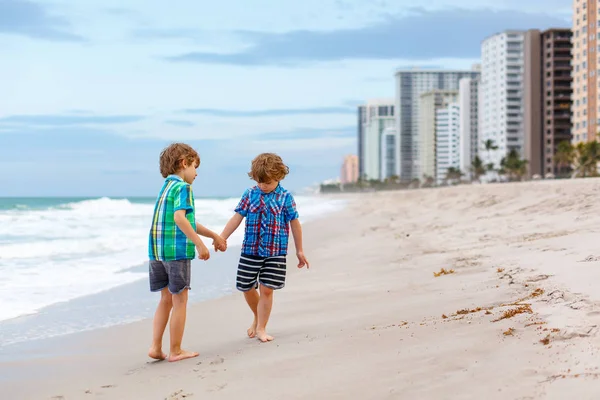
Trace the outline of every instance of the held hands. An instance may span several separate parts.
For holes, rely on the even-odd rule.
[[[220,251],[225,252],[227,249],[227,241],[220,236],[218,234],[217,237],[214,239],[212,244],[213,244],[215,251],[215,252]]]
[[[297,267],[300,268],[304,268],[302,267],[306,266],[308,270],[310,268],[309,263],[304,254],[302,251],[298,251],[296,254],[298,259],[298,263]]]

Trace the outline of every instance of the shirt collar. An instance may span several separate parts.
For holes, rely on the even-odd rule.
[[[176,180],[182,182],[183,182],[183,179],[179,176],[175,174],[172,174],[170,175],[165,179],[170,180]]]
[[[256,186],[257,190],[263,195],[279,194],[283,193],[283,187],[282,189],[280,182],[275,189],[272,192],[268,193],[263,192],[258,186]]]

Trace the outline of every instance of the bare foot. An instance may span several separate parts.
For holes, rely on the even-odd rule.
[[[167,354],[163,353],[161,349],[157,349],[151,348],[148,353],[148,356],[156,360],[163,360],[167,358]]]
[[[253,338],[256,336],[256,332],[257,322],[256,318],[255,318],[250,328],[248,328],[247,333],[247,334],[249,338]]]
[[[274,337],[269,335],[264,331],[257,331],[256,334],[257,334],[257,338],[262,342],[269,342],[274,340]]]
[[[185,359],[197,357],[200,354],[196,352],[191,352],[183,350],[182,350],[177,354],[171,354],[168,359],[169,362],[173,362],[180,361]]]

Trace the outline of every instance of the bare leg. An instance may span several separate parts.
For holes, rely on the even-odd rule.
[[[265,342],[272,341],[274,338],[266,333],[266,328],[270,315],[272,307],[273,301],[273,289],[268,288],[260,284],[260,297],[257,310],[257,326],[256,335],[260,341]]]
[[[251,327],[247,330],[247,334],[249,338],[254,338],[256,334],[257,320],[257,309],[259,302],[260,297],[258,291],[253,287],[252,289],[244,293],[245,300],[252,311],[254,315],[253,323],[252,323]]]
[[[181,346],[185,325],[187,308],[188,293],[188,289],[185,289],[182,293],[172,295],[173,301],[173,309],[170,324],[170,338],[171,342],[170,349],[169,361],[173,362],[198,356],[200,354],[196,352],[189,352],[182,349]]]
[[[163,360],[167,358],[167,355],[162,352],[162,344],[163,336],[172,308],[172,296],[166,287],[161,292],[161,297],[154,316],[153,325],[153,339],[151,347],[148,353],[149,357],[159,360]]]

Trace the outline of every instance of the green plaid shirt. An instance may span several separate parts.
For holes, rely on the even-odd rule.
[[[169,261],[195,258],[195,246],[178,227],[174,220],[174,215],[177,210],[186,210],[186,217],[194,229],[196,229],[193,192],[190,185],[177,175],[170,175],[166,179],[164,184],[158,196],[154,210],[151,228],[149,235],[149,258],[152,260]]]

